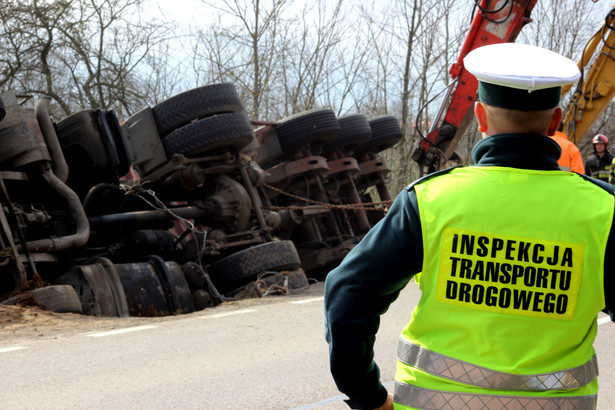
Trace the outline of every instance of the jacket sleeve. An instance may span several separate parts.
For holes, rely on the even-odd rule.
[[[379,326],[379,318],[396,298],[414,274],[421,270],[423,255],[421,229],[415,192],[407,189],[398,196],[386,216],[368,232],[362,240],[346,257],[339,266],[328,274],[325,284],[325,334],[329,347],[331,372],[339,390],[348,396],[347,404],[352,408],[371,409],[381,406],[385,402],[387,393],[380,381],[379,369],[374,360],[373,346]]]

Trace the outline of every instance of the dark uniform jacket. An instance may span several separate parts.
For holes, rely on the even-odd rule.
[[[384,313],[414,275],[422,270],[423,254],[421,222],[415,193],[411,185],[399,194],[385,218],[381,220],[327,277],[325,287],[326,338],[330,346],[330,361],[331,371],[339,390],[349,396],[348,405],[354,408],[372,409],[384,404],[387,392],[380,382],[379,369],[373,359],[373,345],[379,325],[379,316]],[[557,161],[561,151],[556,142],[546,136],[518,134],[501,134],[486,138],[477,143],[472,152],[473,159],[479,166],[500,166],[526,169],[547,170],[560,170]],[[612,223],[605,258],[605,311],[614,319],[615,307],[615,271],[615,229]],[[606,183],[584,176],[590,183],[594,183],[613,193],[614,187]],[[413,307],[408,308],[408,317]]]
[[[588,158],[585,164],[585,171],[586,175],[608,182],[608,175],[614,156],[610,152],[606,151],[602,157],[601,157],[594,153],[591,157]],[[599,171],[603,171],[602,172],[603,177],[599,177]]]

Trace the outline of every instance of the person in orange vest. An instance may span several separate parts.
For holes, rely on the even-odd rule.
[[[577,146],[571,141],[567,137],[560,129],[551,137],[560,147],[562,152],[558,162],[562,170],[571,171],[583,174],[585,173],[585,169],[581,153]]]

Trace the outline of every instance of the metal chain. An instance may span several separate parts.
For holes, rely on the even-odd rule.
[[[320,202],[289,193],[280,189],[267,184],[262,184],[262,186],[286,196],[302,201],[313,204],[318,206],[263,206],[262,209],[279,210],[285,209],[290,210],[317,209],[317,208],[336,209],[364,210],[369,211],[381,211],[386,213],[388,211],[383,207],[392,205],[393,200],[375,202],[367,204],[363,203],[359,204],[344,204],[338,205]]]

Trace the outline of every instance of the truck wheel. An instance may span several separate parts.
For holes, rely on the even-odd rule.
[[[216,306],[216,302],[214,298],[205,290],[200,289],[193,292],[192,296],[194,303],[194,307],[195,311],[199,311],[209,307],[213,307]]]
[[[324,145],[322,149],[323,153],[329,152],[336,149],[342,149],[345,153],[353,151],[357,147],[362,145],[370,139],[372,132],[370,125],[366,117],[361,114],[353,114],[344,116],[338,118],[340,129],[338,136],[330,142]]]
[[[169,305],[166,293],[161,283],[155,268],[152,264],[146,263],[128,263],[115,265],[124,290],[128,308],[131,316],[143,316],[150,317],[167,316],[172,314]]]
[[[190,289],[193,293],[197,290],[204,289],[207,282],[206,274],[202,267],[196,263],[192,262],[189,262],[180,266]]]
[[[148,263],[153,267],[156,272],[167,300],[170,312],[174,315],[194,312],[194,305],[191,293],[180,265],[173,261],[166,262],[159,256],[155,255],[151,255],[146,258]]]
[[[54,284],[59,285],[69,285],[73,287],[79,299],[84,314],[90,316],[123,317],[129,316],[129,313],[124,291],[114,266],[108,259],[100,258],[99,263],[86,265],[81,265],[74,267],[54,280]]]
[[[392,116],[381,116],[368,121],[372,132],[372,136],[367,142],[356,149],[355,152],[365,152],[370,150],[376,153],[380,152],[393,146],[399,142],[403,137],[401,128],[396,118]]]
[[[210,266],[209,271],[211,279],[219,292],[225,293],[248,283],[255,279],[261,273],[265,271],[272,271],[293,270],[299,268],[301,264],[299,256],[292,241],[277,241],[257,245],[235,253],[221,259]]]
[[[239,150],[247,145],[252,141],[254,137],[251,125],[247,117],[244,113],[227,113],[210,116],[176,129],[165,137],[162,141],[166,154],[170,157],[176,154],[182,154],[190,158],[211,150],[228,147],[233,147],[237,150]]]
[[[220,83],[195,88],[176,95],[158,104],[152,108],[152,111],[158,131],[161,136],[165,136],[175,129],[194,120],[206,117],[210,115],[234,112],[239,112],[243,110],[242,102],[234,85],[229,83]]]
[[[317,109],[299,113],[283,119],[279,121],[275,129],[282,149],[287,154],[291,154],[295,152],[305,145],[311,144],[312,148],[321,146],[326,143],[331,141],[337,137],[340,130],[340,125],[333,111],[329,109]]]
[[[82,313],[82,307],[78,296],[74,288],[69,285],[52,285],[27,291],[7,300],[3,301],[2,304],[8,305],[31,306],[35,306],[50,311],[58,313]]]

